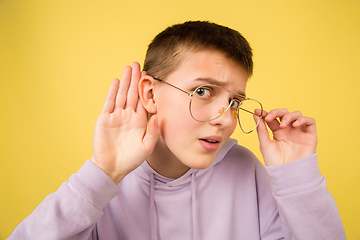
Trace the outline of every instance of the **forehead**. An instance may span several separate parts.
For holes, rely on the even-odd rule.
[[[228,58],[222,52],[214,50],[204,50],[202,51],[192,52],[186,55],[181,62],[175,71],[169,74],[165,81],[184,87],[190,87],[191,84],[203,84],[210,83],[224,87],[233,92],[244,94],[248,77],[246,69],[239,64]]]

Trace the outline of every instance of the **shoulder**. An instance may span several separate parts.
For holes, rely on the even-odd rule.
[[[218,163],[233,165],[237,165],[245,167],[246,166],[254,166],[258,164],[256,163],[260,161],[258,159],[254,154],[254,153],[247,148],[243,146],[236,144],[234,144],[223,157],[221,161]]]
[[[219,151],[214,160],[213,165],[217,165],[220,163],[224,164],[224,162],[237,164],[247,162],[251,162],[257,160],[256,156],[248,149],[246,147],[239,145],[236,139],[229,138],[222,147]]]
[[[231,159],[235,158],[243,160],[252,160],[257,159],[255,155],[254,155],[252,151],[245,147],[241,145],[237,144],[236,144],[230,149],[229,150],[225,156],[227,158],[231,158]]]

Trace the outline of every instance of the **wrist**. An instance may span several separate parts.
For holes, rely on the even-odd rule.
[[[313,188],[317,186],[323,179],[323,177],[320,173],[317,156],[317,153],[312,155],[286,164],[275,166],[265,166],[271,180],[273,190],[276,195],[285,195],[305,191]]]
[[[128,174],[126,173],[122,173],[118,171],[116,171],[112,170],[116,167],[112,168],[110,168],[103,165],[96,157],[92,156],[90,160],[93,163],[107,175],[116,185],[120,183],[123,178]]]
[[[77,173],[70,176],[69,180],[69,184],[76,189],[77,192],[86,199],[99,209],[103,209],[118,193],[119,195],[119,189],[115,183],[98,167],[91,161],[87,160]]]

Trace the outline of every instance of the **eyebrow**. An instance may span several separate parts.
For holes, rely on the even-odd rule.
[[[209,84],[216,85],[221,87],[226,88],[226,87],[228,84],[224,82],[222,82],[212,78],[196,78],[195,81],[205,82]],[[229,91],[234,94],[241,95],[242,97],[246,97],[246,94],[245,93],[241,91],[237,92],[235,92],[228,90]]]

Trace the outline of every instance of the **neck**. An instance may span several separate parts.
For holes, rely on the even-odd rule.
[[[153,152],[147,159],[148,164],[158,173],[163,176],[168,178],[175,179],[179,178],[180,177],[186,173],[190,168],[182,163],[168,148],[165,143],[161,136],[160,137],[155,147]]]

